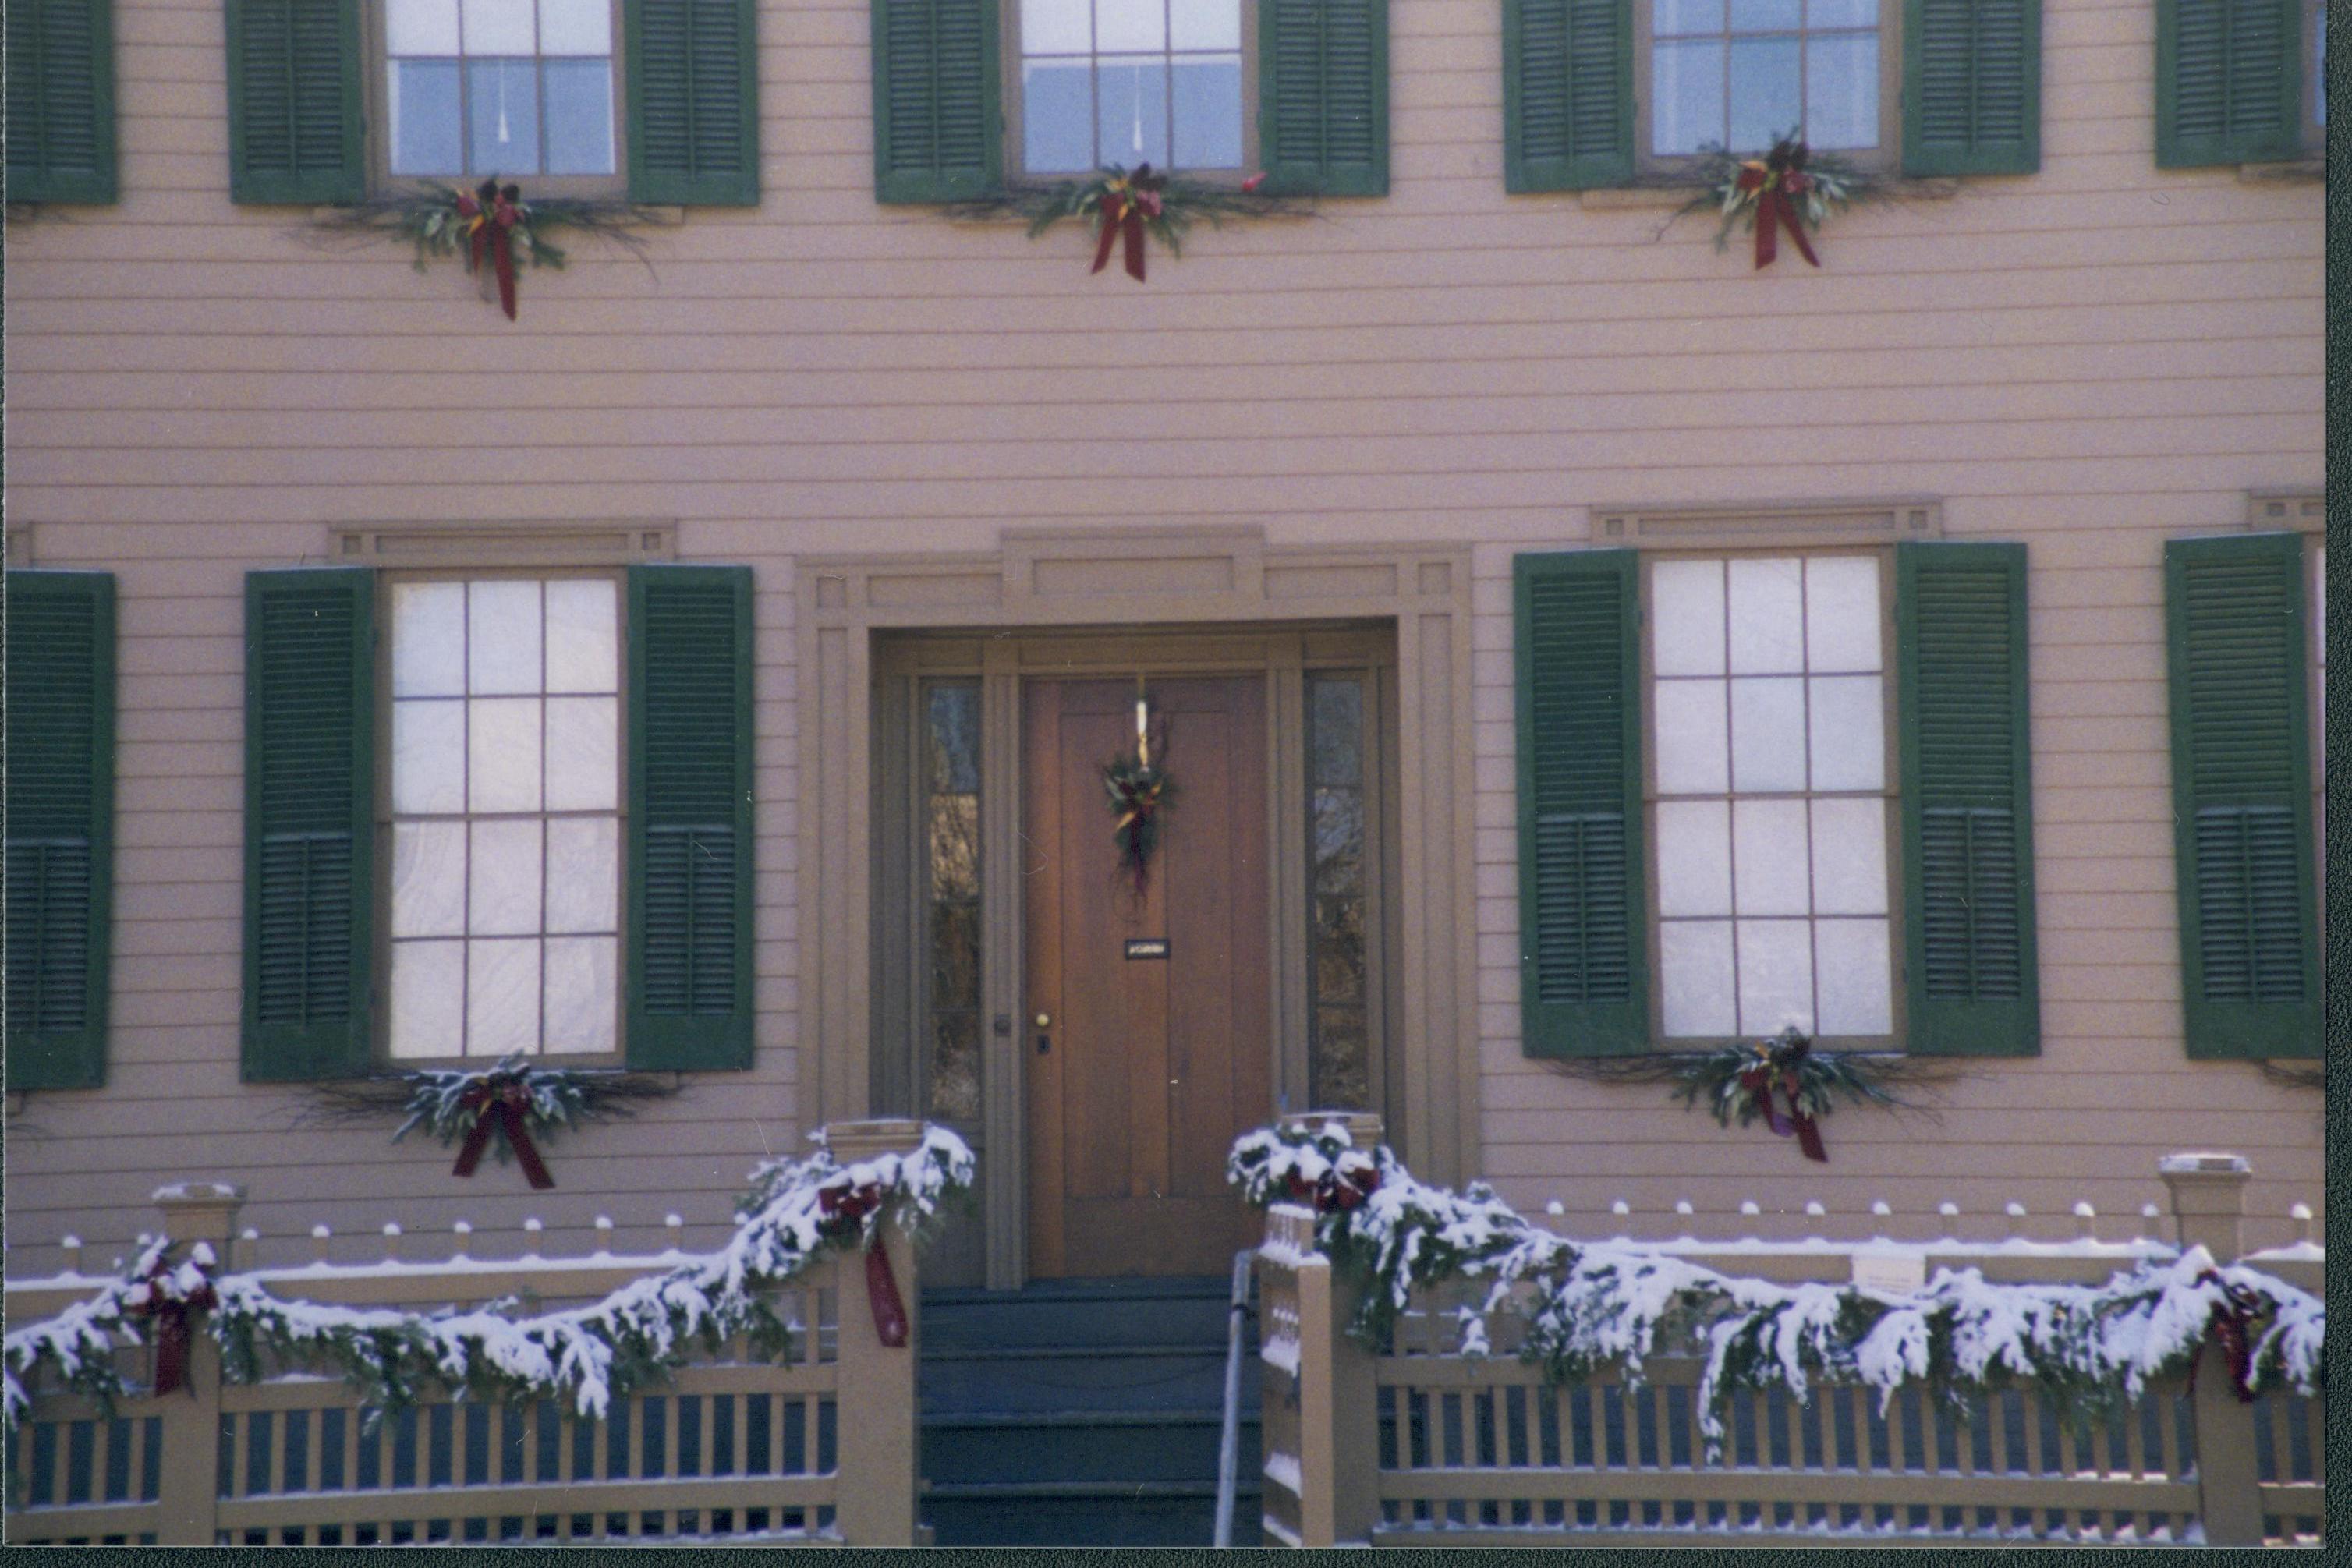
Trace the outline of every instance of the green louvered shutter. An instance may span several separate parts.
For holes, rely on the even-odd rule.
[[[1518,556],[1515,564],[1518,828],[1524,1051],[1531,1057],[1632,1053],[1649,1047],[1640,753],[1641,699],[1636,552],[1612,549]]]
[[[362,52],[356,0],[225,0],[232,200],[257,204],[353,204],[364,198],[365,183],[361,85]]]
[[[760,198],[755,0],[624,0],[630,197],[640,203],[757,206]]]
[[[871,0],[877,198],[883,203],[932,203],[975,199],[1001,186],[1003,128],[1000,104],[997,0]]]
[[[115,106],[110,0],[10,0],[5,7],[7,201],[14,203],[110,204],[117,199]]]
[[[2312,824],[2302,536],[2282,533],[2173,540],[2167,545],[2166,564],[2175,821],[2188,1052],[2194,1057],[2316,1056],[2323,1041]]]
[[[1924,1053],[2032,1055],[2039,1046],[2030,762],[2024,547],[2013,543],[1920,542],[1896,546],[1896,623],[1908,1050]]]
[[[5,580],[5,1081],[10,1091],[96,1086],[103,1082],[110,905],[115,703],[115,597],[113,578],[104,573],[11,570]]]
[[[1388,189],[1388,0],[1259,0],[1260,158],[1270,193],[1347,196],[1383,196]]]
[[[640,566],[629,571],[630,631],[627,1060],[635,1068],[677,1070],[748,1067],[752,1052],[752,860],[751,572],[744,568]]]
[[[1633,174],[1633,29],[1629,0],[1504,0],[1505,169],[1507,188],[1515,193],[1624,184]]]
[[[1907,0],[1904,16],[1904,170],[1916,176],[2032,172],[2039,165],[2041,0]]]
[[[322,1079],[362,1073],[369,1069],[373,964],[374,682],[373,573],[364,569],[254,571],[247,577],[244,1076],[248,1080]]]
[[[2301,152],[2301,0],[2157,0],[2157,162],[2166,168],[2293,158]]]

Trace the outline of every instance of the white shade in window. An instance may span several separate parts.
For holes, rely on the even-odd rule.
[[[551,936],[545,943],[545,1028],[547,1050],[566,1052],[610,1052],[615,1050],[616,971],[616,939],[611,936]]]
[[[1825,915],[1882,915],[1886,912],[1889,888],[1886,861],[1885,801],[1878,798],[1844,798],[1811,800],[1812,904],[1816,913]]]
[[[1721,800],[1664,800],[1656,808],[1659,914],[1665,918],[1727,915],[1731,912],[1731,863],[1728,803]]]
[[[1238,50],[1241,47],[1240,6],[1236,0],[1169,0],[1171,47],[1177,50]]]
[[[1883,919],[1826,919],[1814,923],[1820,1033],[1832,1036],[1885,1035],[1893,1030],[1888,921]]]
[[[1741,791],[1801,791],[1806,786],[1804,683],[1795,676],[1735,680],[1730,683],[1732,788]]]
[[[460,700],[408,700],[393,704],[393,806],[395,812],[406,814],[454,813],[465,810],[466,760],[466,705]]]
[[[478,699],[467,704],[467,810],[477,812],[535,811],[541,806],[541,700],[528,697]]]
[[[392,687],[394,696],[458,695],[464,692],[465,585],[456,582],[410,582],[394,584],[392,594]]]
[[[457,1056],[462,1051],[465,996],[465,943],[456,940],[394,943],[391,953],[389,1054],[397,1060]]]
[[[400,821],[393,829],[392,933],[394,937],[460,936],[465,929],[466,862],[466,826],[461,821]]]
[[[467,686],[473,695],[534,693],[541,689],[541,613],[540,584],[530,581],[487,581],[469,584],[467,638]]]
[[[617,823],[613,818],[554,819],[548,823],[546,913],[548,931],[565,933],[608,932],[616,929]]]
[[[1661,560],[1653,567],[1651,582],[1654,674],[1661,677],[1722,674],[1725,671],[1724,579],[1721,560]]]
[[[1732,804],[1735,910],[1740,915],[1804,915],[1810,912],[1808,834],[1805,801],[1801,800],[1737,800]]]
[[[1739,1026],[1734,1000],[1733,927],[1728,920],[1663,921],[1660,925],[1662,1022],[1664,1033],[1669,1037],[1721,1036],[1735,1033]]]
[[[1805,570],[1807,660],[1812,674],[1874,672],[1882,669],[1881,608],[1879,562],[1871,557],[1823,557],[1808,559]]]
[[[1159,51],[1166,47],[1166,20],[1163,0],[1096,0],[1096,50],[1105,54],[1126,51]]]
[[[1020,12],[1021,45],[1024,54],[1087,54],[1092,49],[1092,15],[1090,0],[1023,0]]]
[[[1819,790],[1878,789],[1884,787],[1885,739],[1883,676],[1874,675],[1819,677],[1810,682],[1811,784]]]
[[[617,805],[617,698],[608,697],[551,697],[547,700],[545,804],[548,810],[611,810]]]
[[[457,0],[384,0],[387,50],[394,56],[455,56],[459,52]]]
[[[1791,1024],[1811,1033],[1813,1030],[1811,922],[1800,919],[1743,919],[1736,922],[1738,966],[1738,1031],[1758,1036],[1772,1034]]]
[[[1726,716],[1726,682],[1703,679],[1660,681],[1653,688],[1656,738],[1655,766],[1658,789],[1663,793],[1723,793],[1729,788],[1729,764]]]
[[[469,55],[527,57],[534,54],[536,43],[532,0],[463,0],[463,30],[465,52]]]
[[[467,925],[469,935],[529,935],[541,930],[542,838],[541,822],[537,819],[478,821],[470,824]]]
[[[539,0],[539,52],[551,56],[607,56],[611,54],[611,0]]]
[[[468,944],[467,985],[465,988],[467,1055],[497,1057],[517,1051],[536,1052],[539,1046],[539,1020],[541,998],[541,942],[535,937],[477,940]]]
[[[1733,674],[1798,673],[1802,669],[1804,621],[1801,561],[1795,558],[1737,558],[1728,562],[1729,669]]]
[[[546,691],[555,694],[600,694],[616,691],[616,585],[606,580],[555,580],[546,585]]]

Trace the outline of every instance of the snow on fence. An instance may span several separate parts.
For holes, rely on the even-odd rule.
[[[1612,1365],[1580,1382],[1548,1384],[1540,1366],[1517,1359],[1517,1314],[1489,1313],[1490,1354],[1463,1355],[1460,1308],[1485,1301],[1485,1280],[1418,1291],[1378,1354],[1350,1335],[1354,1294],[1318,1249],[1315,1214],[1301,1203],[1274,1204],[1259,1259],[1265,1469],[1263,1538],[1266,1545],[1449,1545],[2320,1543],[2324,1497],[2323,1400],[2283,1390],[2242,1404],[2223,1357],[2209,1354],[2194,1390],[2179,1375],[2151,1381],[2142,1397],[2080,1430],[2036,1392],[2010,1388],[1974,1397],[1963,1420],[1914,1386],[1902,1388],[1882,1412],[1878,1390],[1816,1383],[1803,1403],[1779,1387],[1731,1392],[1721,1456],[1708,1459],[1697,1397],[1703,1361],[1652,1355],[1635,1386]],[[2197,1245],[2314,1292],[2322,1289],[2323,1253],[2307,1240],[2240,1260],[2237,1242],[2247,1166],[2231,1155],[2166,1160],[2173,1239],[1890,1243],[1882,1239],[1638,1243],[1729,1274],[1778,1281],[1903,1284],[1943,1269],[1979,1269],[1991,1281],[2096,1284],[2141,1260],[2162,1260]],[[1341,1117],[1359,1149],[1380,1143],[1375,1118]]]
[[[772,1299],[793,1330],[782,1357],[758,1357],[737,1341],[622,1397],[599,1422],[548,1398],[515,1403],[426,1396],[404,1409],[372,1412],[340,1377],[286,1374],[255,1384],[225,1383],[214,1339],[196,1332],[182,1390],[117,1399],[110,1413],[78,1395],[37,1389],[10,1447],[6,1533],[9,1543],[337,1544],[639,1540],[904,1545],[916,1540],[915,1333],[901,1349],[883,1346],[866,1297],[866,1273],[851,1256],[816,1260]],[[541,1309],[590,1301],[677,1265],[684,1254],[614,1255],[488,1260],[462,1255],[422,1262],[399,1257],[401,1238],[388,1226],[384,1261],[343,1265],[320,1261],[247,1274],[273,1294],[344,1306],[470,1306],[517,1296]],[[235,1190],[195,1184],[157,1195],[172,1240],[207,1243],[234,1263]],[[105,1280],[81,1274],[70,1249],[66,1275],[7,1284],[11,1322],[43,1317],[85,1299]],[[830,1128],[832,1149],[845,1160],[913,1146],[912,1124],[874,1123]],[[908,1238],[889,1226],[882,1231],[910,1320],[920,1290]],[[126,1382],[142,1379],[148,1350],[119,1343]]]

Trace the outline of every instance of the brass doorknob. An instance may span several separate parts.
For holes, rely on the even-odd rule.
[[[1049,1014],[1042,1011],[1035,1015],[1034,1024],[1037,1029],[1042,1030],[1050,1029],[1052,1020]]]

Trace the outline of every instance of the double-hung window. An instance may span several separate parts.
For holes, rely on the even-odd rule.
[[[381,1061],[494,1060],[510,1053],[619,1059],[640,1068],[747,1066],[751,1048],[751,578],[743,569],[640,565],[617,572],[393,575],[358,568],[252,572],[247,584],[245,1074],[251,1079],[324,1078],[365,1071]]]
[[[1878,549],[1702,553],[1599,549],[1519,557],[1515,576],[1524,1049],[1539,1057],[1692,1048],[1796,1028],[1837,1047],[2021,1054],[2038,1050],[2027,748],[2023,555],[2016,546],[1916,541]]]
[[[614,0],[383,0],[385,159],[391,175],[458,178],[614,175],[618,166],[615,153]]]
[[[1696,153],[1711,145],[1746,152],[1769,148],[1779,136],[1801,133],[1813,150],[1871,154],[1892,141],[1881,111],[1893,94],[1882,92],[1883,65],[1899,59],[1899,51],[1885,47],[1893,32],[1879,0],[1653,0],[1635,8],[1637,22],[1647,22],[1646,60],[1652,87],[1644,154],[1657,158]]]
[[[1103,165],[1139,165],[1188,172],[1240,171],[1245,161],[1242,0],[1021,0],[1015,11],[1019,49],[1020,169],[1034,175],[1087,172]]]

